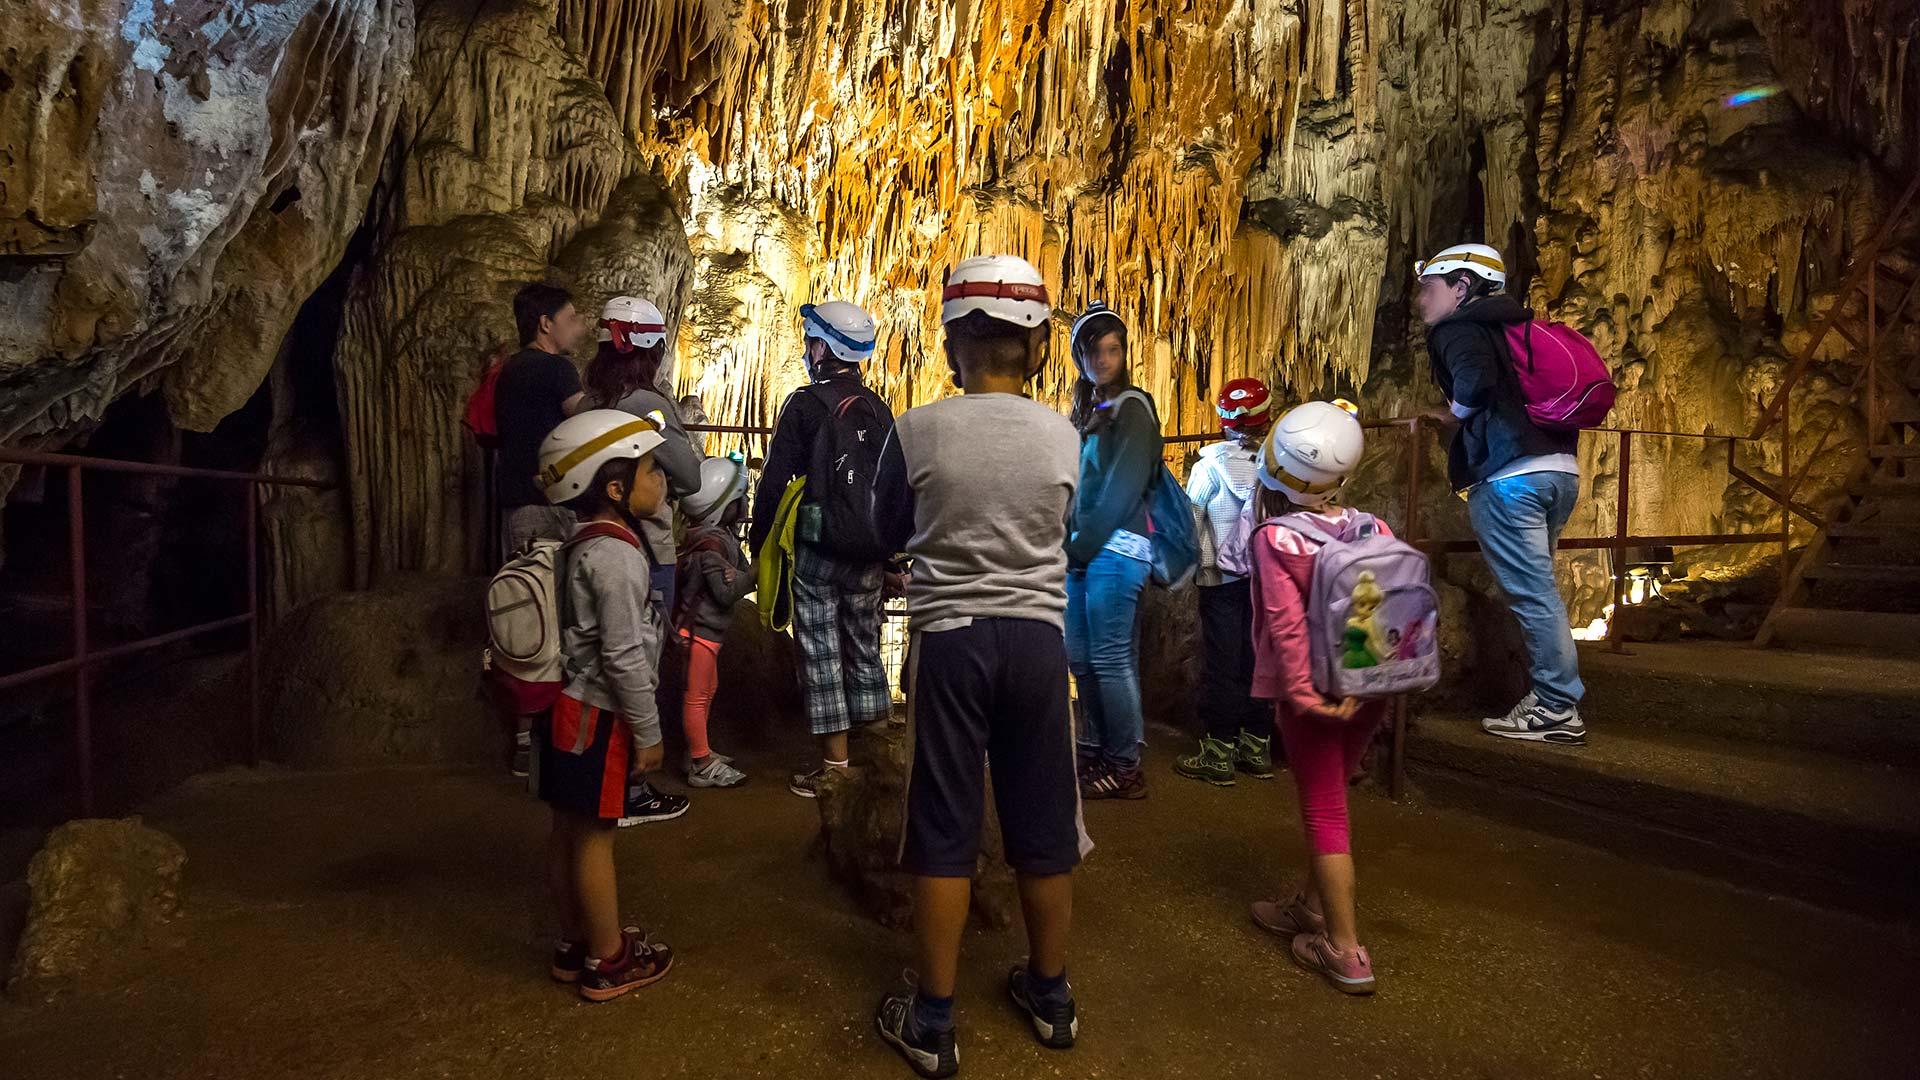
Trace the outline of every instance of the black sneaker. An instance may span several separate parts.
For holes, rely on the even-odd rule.
[[[1008,979],[1008,992],[1013,1001],[1029,1018],[1038,1040],[1042,1045],[1052,1049],[1069,1049],[1074,1045],[1078,1028],[1076,1007],[1071,995],[1070,984],[1065,999],[1059,1002],[1037,1002],[1030,994],[1030,975],[1026,964],[1018,964],[1011,969]]]
[[[616,821],[617,828],[623,828],[675,819],[685,814],[691,804],[685,796],[661,792],[653,788],[646,780],[642,779],[629,786],[624,815]]]
[[[1108,799],[1139,800],[1147,797],[1147,787],[1143,771],[1138,767],[1122,770],[1103,764],[1090,779],[1082,783],[1081,794],[1083,800],[1099,800]]]
[[[899,1052],[918,1075],[928,1078],[950,1077],[958,1073],[958,1053],[954,1030],[926,1034],[917,1040],[910,1030],[912,1007],[917,991],[910,985],[891,992],[881,999],[875,1015],[876,1028],[881,1038]]]

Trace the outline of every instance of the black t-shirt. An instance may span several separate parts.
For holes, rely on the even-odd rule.
[[[544,504],[548,501],[537,479],[539,446],[548,434],[566,418],[565,403],[582,389],[579,374],[570,359],[528,347],[508,360],[497,377],[495,405],[500,451],[496,482],[501,509]]]

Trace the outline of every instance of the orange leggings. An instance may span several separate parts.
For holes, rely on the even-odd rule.
[[[711,752],[708,740],[708,721],[717,683],[717,657],[722,644],[688,633],[683,640],[690,646],[682,713],[683,727],[690,756],[696,760],[707,757]]]

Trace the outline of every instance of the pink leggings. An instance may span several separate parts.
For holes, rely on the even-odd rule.
[[[1290,772],[1295,781],[1309,850],[1312,855],[1346,854],[1351,850],[1347,794],[1349,778],[1356,772],[1375,731],[1386,714],[1384,701],[1365,705],[1353,720],[1344,723],[1323,721],[1301,713],[1284,704],[1276,705],[1276,717]]]
[[[683,701],[682,720],[690,757],[696,760],[709,756],[708,727],[711,706],[717,683],[717,661],[721,643],[688,634],[683,640],[689,647],[687,674]]]

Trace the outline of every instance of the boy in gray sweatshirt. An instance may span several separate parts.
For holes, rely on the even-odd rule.
[[[965,393],[906,412],[884,446],[875,485],[882,533],[914,559],[908,598],[911,636],[908,710],[914,745],[903,863],[916,877],[915,896],[920,982],[883,997],[875,1019],[881,1035],[922,1077],[950,1077],[959,1067],[952,1008],[959,953],[981,832],[989,752],[1007,861],[1018,876],[1030,958],[1010,971],[1007,990],[1046,1047],[1072,1046],[1078,1022],[1065,968],[1074,869],[1087,846],[1080,824],[1063,623],[1066,607],[1067,525],[1078,475],[1079,437],[1068,420],[1022,393],[1047,360],[1050,310],[1043,281],[1032,265],[1009,255],[963,260],[948,283],[943,310],[948,362]]]
[[[573,511],[581,523],[555,556],[555,588],[563,674],[561,695],[535,726],[534,789],[554,813],[548,851],[548,882],[561,922],[561,938],[549,968],[554,980],[574,985],[587,1001],[605,1001],[664,978],[673,963],[672,949],[623,931],[615,882],[613,828],[628,810],[628,785],[659,769],[664,754],[655,694],[664,628],[649,595],[649,565],[639,533],[640,521],[665,502],[666,478],[653,457],[664,438],[648,421],[610,410],[593,410],[562,421],[540,446],[541,480],[550,501]],[[674,817],[685,811],[685,798],[653,795],[655,818]]]

